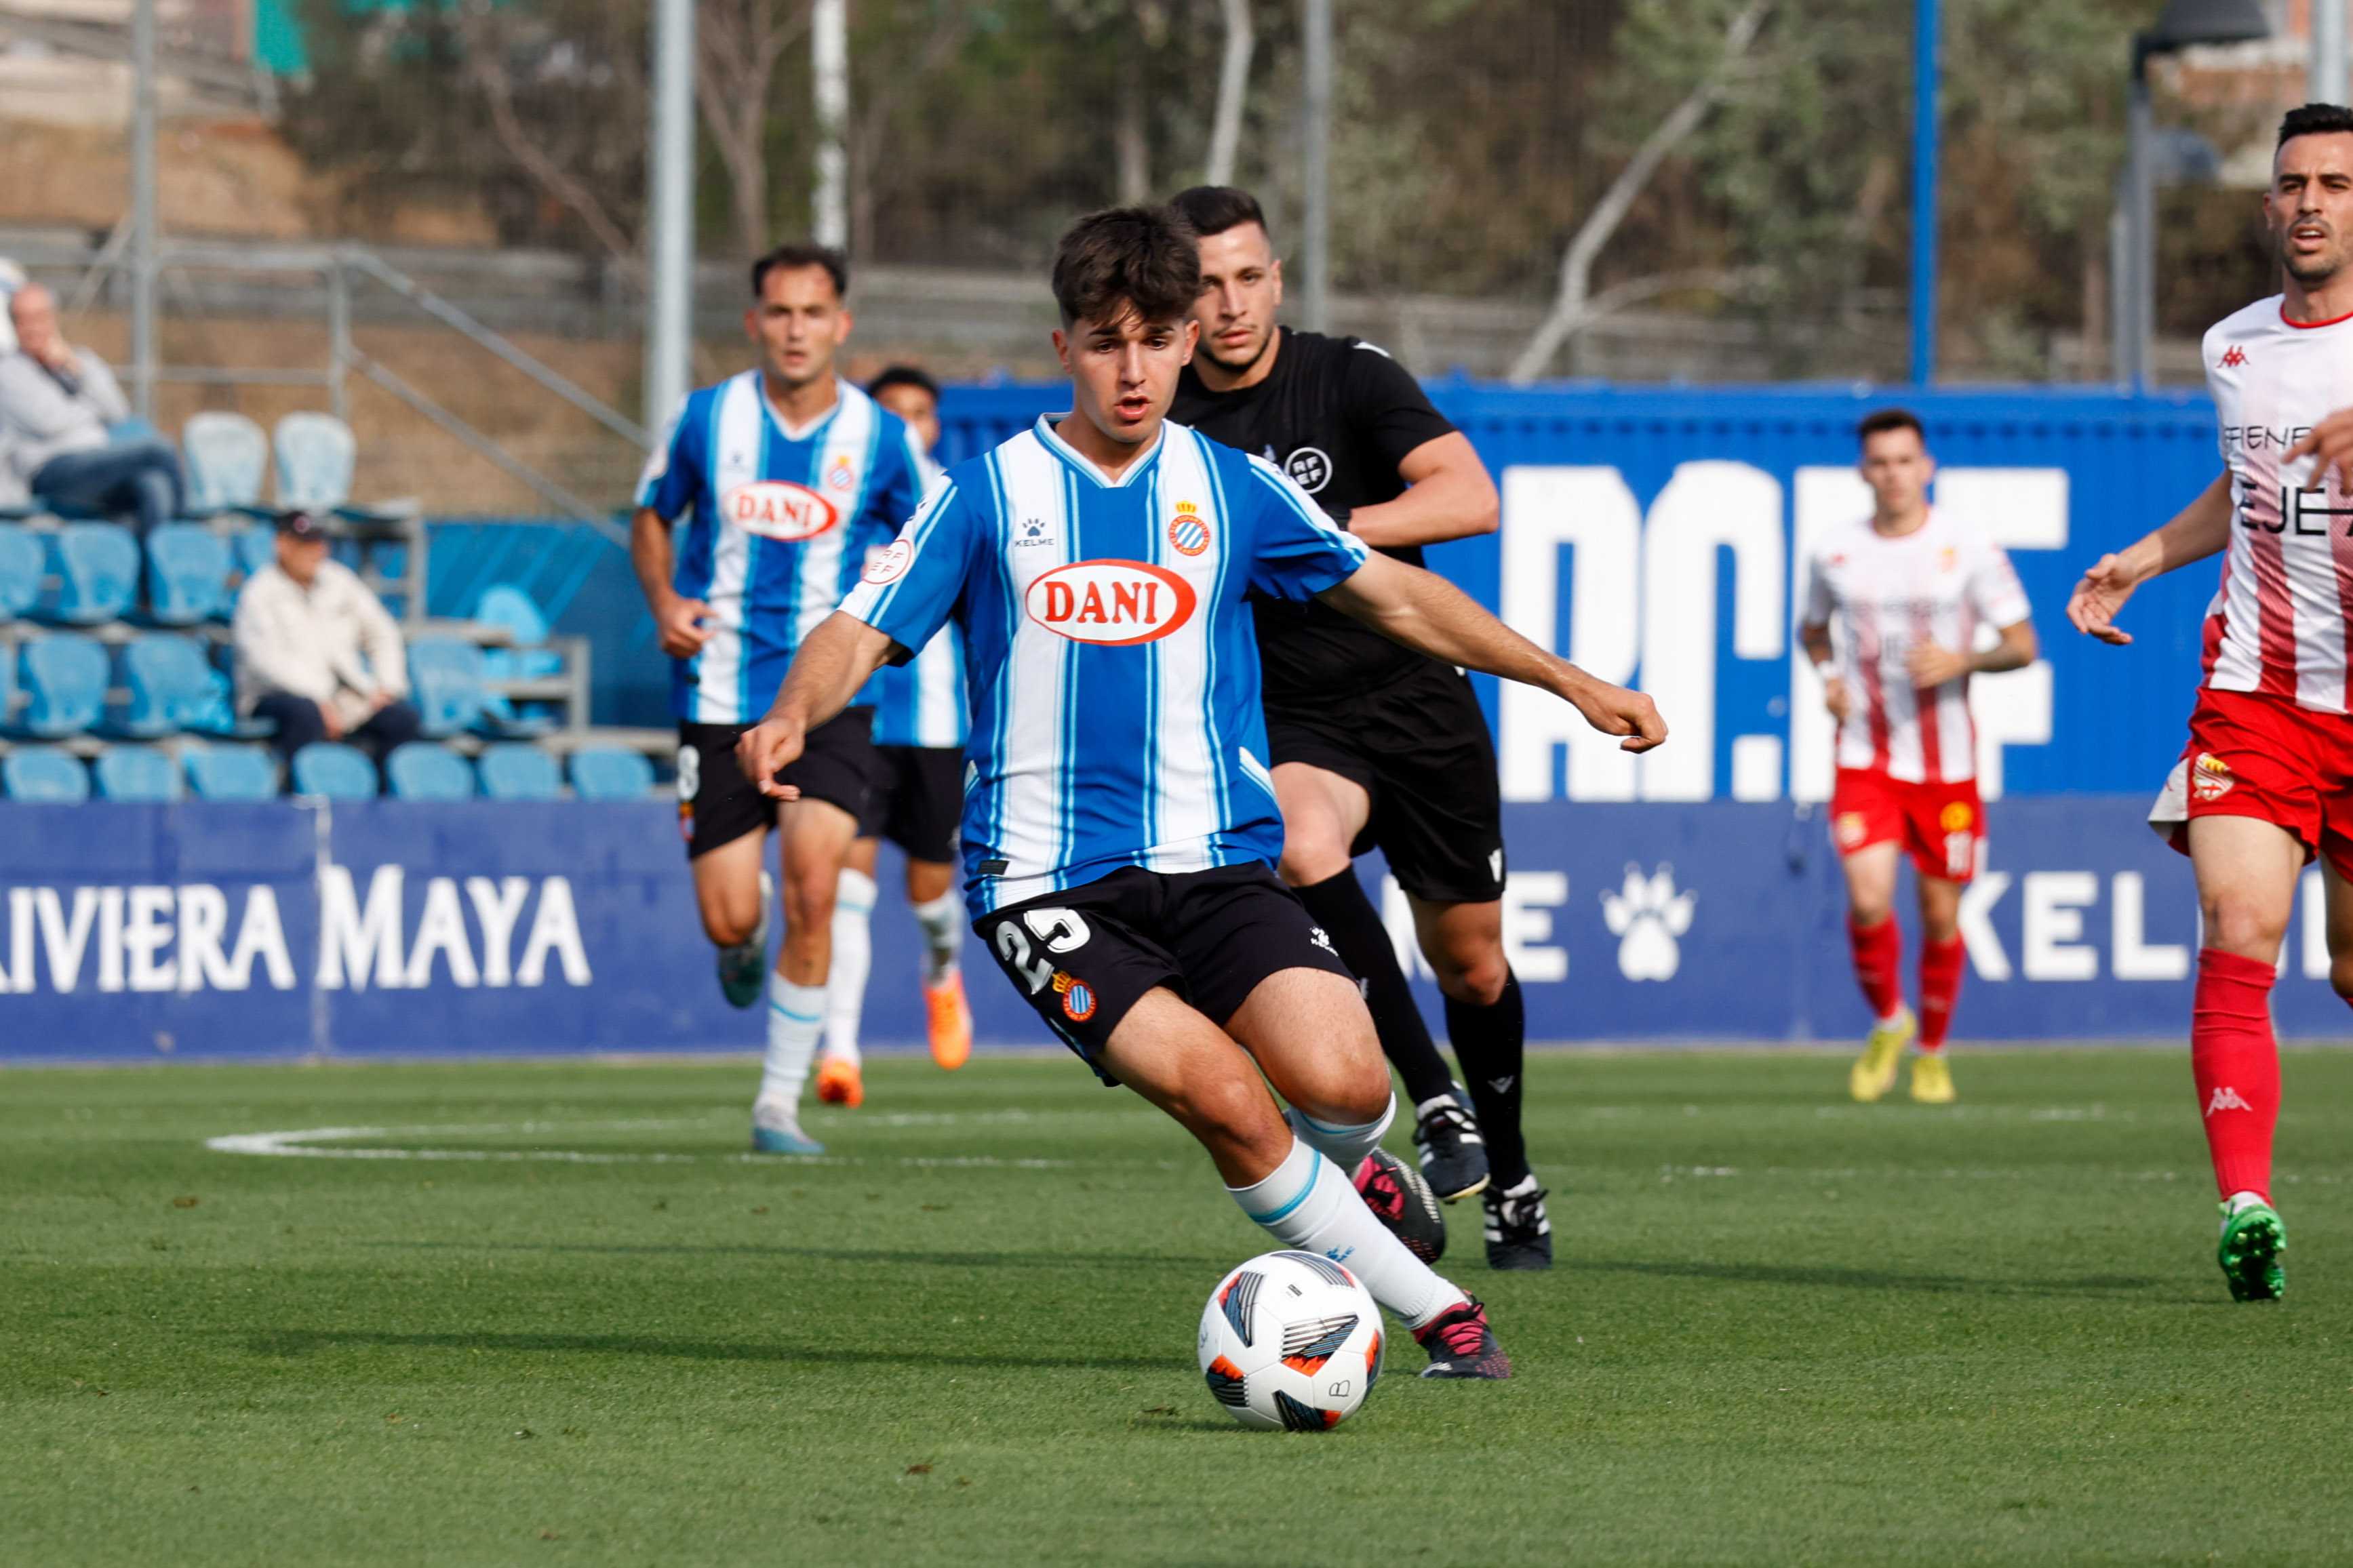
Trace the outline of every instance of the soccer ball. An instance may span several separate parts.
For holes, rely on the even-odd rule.
[[[1212,1292],[1202,1315],[1198,1343],[1199,1363],[1212,1396],[1233,1418],[1253,1428],[1322,1431],[1335,1426],[1361,1405],[1380,1372],[1385,1332],[1380,1313],[1369,1293],[1346,1268],[1315,1253],[1282,1249],[1255,1258],[1228,1274]]]

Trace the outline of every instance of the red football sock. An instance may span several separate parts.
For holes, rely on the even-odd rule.
[[[1848,925],[1852,954],[1858,983],[1877,1020],[1892,1016],[1902,1005],[1900,980],[1901,936],[1897,922],[1892,916],[1866,928],[1850,919]]]
[[[2219,1192],[2223,1196],[2253,1190],[2268,1200],[2273,1142],[2280,1092],[2279,1068],[2268,999],[2277,973],[2271,964],[2208,947],[2200,952],[2193,1005],[2190,1060]]]
[[[1919,1048],[1926,1053],[1940,1050],[1946,1040],[1965,969],[1965,946],[1958,936],[1941,942],[1924,940],[1919,957]]]

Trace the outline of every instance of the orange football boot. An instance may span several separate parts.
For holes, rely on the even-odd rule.
[[[951,971],[944,979],[925,986],[930,1051],[937,1064],[944,1069],[955,1070],[969,1058],[973,1032],[972,1018],[959,971]]]
[[[860,1107],[863,1100],[862,1075],[859,1063],[837,1056],[825,1056],[818,1062],[817,1091],[819,1101],[852,1109]]]

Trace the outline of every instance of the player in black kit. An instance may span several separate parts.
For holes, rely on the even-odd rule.
[[[1363,983],[1382,1045],[1417,1106],[1416,1142],[1428,1184],[1448,1201],[1482,1192],[1488,1261],[1498,1268],[1548,1268],[1552,1254],[1544,1193],[1526,1163],[1520,1112],[1525,1013],[1500,936],[1504,863],[1495,752],[1483,714],[1465,677],[1314,602],[1294,606],[1259,599],[1255,607],[1271,761],[1286,833],[1282,871]],[[1282,466],[1336,521],[1381,551],[1419,566],[1423,545],[1492,531],[1498,524],[1498,494],[1471,443],[1433,407],[1412,376],[1377,346],[1275,326],[1282,279],[1259,204],[1242,190],[1207,185],[1184,192],[1173,203],[1201,237],[1200,340],[1169,417]],[[1414,1001],[1379,914],[1353,870],[1353,857],[1378,846],[1411,904],[1419,941],[1444,996],[1447,1027],[1477,1113],[1467,1110]]]

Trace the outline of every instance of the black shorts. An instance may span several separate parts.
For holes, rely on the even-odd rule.
[[[742,773],[733,752],[737,740],[749,726],[681,721],[678,781],[681,829],[691,860],[757,830],[774,828],[779,802],[763,795]],[[797,786],[805,797],[826,801],[863,820],[877,769],[871,740],[871,707],[850,708],[808,733],[803,755],[777,775],[779,781]]]
[[[1006,906],[973,922],[973,928],[1013,983],[1056,1033],[1109,1086],[1118,1082],[1102,1065],[1101,1051],[1122,1019],[1149,990],[1165,985],[1222,1027],[1262,980],[1282,970],[1305,966],[1355,980],[1299,900],[1263,865],[1254,862],[1191,873],[1164,875],[1129,867],[1080,887]]]
[[[860,823],[860,837],[888,838],[914,860],[951,865],[955,861],[964,799],[965,756],[960,749],[884,745],[872,747],[877,765],[866,813]]]
[[[1377,688],[1308,709],[1268,706],[1265,715],[1272,764],[1299,762],[1339,774],[1366,788],[1372,803],[1366,826],[1350,850],[1359,856],[1377,846],[1404,891],[1434,903],[1481,903],[1501,899],[1505,876],[1499,782],[1493,741],[1469,680],[1451,668],[1426,660],[1417,669]]]

